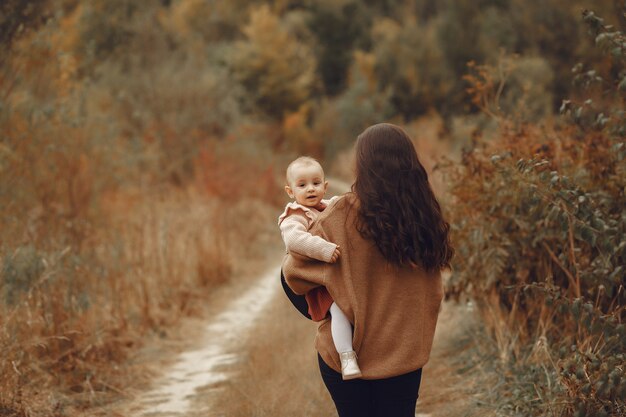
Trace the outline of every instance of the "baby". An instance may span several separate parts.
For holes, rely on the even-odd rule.
[[[308,157],[300,157],[289,164],[286,173],[287,184],[285,190],[289,197],[296,200],[287,204],[278,222],[287,251],[330,263],[335,263],[341,255],[340,249],[337,245],[309,232],[309,228],[320,212],[338,197],[327,200],[323,200],[328,184],[324,177],[324,172],[321,166],[315,159]],[[344,380],[359,378],[361,373],[352,344],[352,328],[349,321],[341,309],[335,303],[325,287],[318,287],[305,294],[311,318],[315,321],[322,321],[330,312],[331,318],[331,332],[334,344],[339,354],[342,367],[342,376]]]

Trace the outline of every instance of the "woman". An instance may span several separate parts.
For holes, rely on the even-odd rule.
[[[351,191],[331,205],[321,215],[309,231],[342,247],[342,257],[338,263],[332,264],[286,255],[283,265],[284,277],[294,293],[301,294],[323,284],[354,326],[353,343],[363,375],[361,379],[342,381],[339,358],[332,341],[328,319],[320,323],[315,343],[322,378],[334,401],[340,417],[363,416],[407,417],[414,416],[423,365],[428,361],[443,293],[440,270],[449,266],[453,251],[449,239],[449,225],[443,219],[440,207],[428,182],[427,173],[419,161],[411,140],[401,128],[390,124],[378,124],[368,128],[358,137],[356,145],[356,180]]]

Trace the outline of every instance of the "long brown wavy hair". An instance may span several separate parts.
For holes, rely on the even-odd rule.
[[[435,270],[450,266],[450,261],[454,253],[449,237],[449,224],[443,218],[440,206],[430,186],[427,173],[419,160],[414,146],[409,137],[399,126],[383,123],[371,126],[359,135],[356,144],[356,180],[352,188],[360,203],[357,219],[357,229],[363,237],[372,239],[385,258],[394,264],[420,266],[427,270]]]

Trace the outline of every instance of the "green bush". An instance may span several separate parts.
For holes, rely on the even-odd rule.
[[[618,416],[626,413],[626,389],[624,353],[626,349],[626,293],[624,289],[626,269],[626,143],[620,129],[624,119],[614,118],[602,126],[565,125],[556,130],[524,124],[515,126],[505,121],[498,137],[492,141],[475,140],[475,148],[465,151],[461,165],[452,170],[454,203],[452,228],[457,248],[454,273],[447,285],[451,297],[470,297],[475,300],[497,344],[509,392],[495,407],[513,411],[518,415]],[[607,98],[603,103],[619,115],[624,101]],[[619,90],[620,79],[607,83]],[[614,61],[615,65],[622,65],[619,56]]]
[[[250,97],[249,101],[254,105],[257,112],[267,115],[279,121],[286,112],[296,110],[309,99],[318,81],[316,77],[316,61],[312,49],[293,37],[283,26],[279,17],[266,5],[252,11],[250,21],[243,29],[246,39],[236,43],[233,53],[231,65],[235,77],[245,89]]]
[[[537,158],[514,160],[525,152],[519,147],[488,159],[489,149],[475,149],[468,154],[456,180],[453,231],[458,250],[454,273],[448,286],[448,294],[455,296],[467,295],[477,300],[480,310],[489,317],[495,334],[508,334],[508,340],[498,340],[505,361],[526,363],[539,339],[545,340],[551,361],[542,364],[560,385],[540,403],[528,402],[528,415],[541,415],[548,403],[567,415],[583,408],[593,415],[604,411],[613,416],[625,410],[623,354],[626,350],[624,277],[626,261],[626,199],[623,193],[626,182],[626,160],[622,141],[588,160],[575,163],[579,147],[597,146],[597,142],[570,142],[566,137],[560,145],[570,147],[572,154],[558,160]],[[539,138],[526,136],[527,145],[547,146]],[[603,180],[599,181],[593,171],[604,169]],[[520,380],[535,378],[534,374],[520,374]]]
[[[373,28],[372,41],[372,52],[375,58],[375,72],[378,82],[378,91],[389,91],[391,101],[397,114],[402,115],[406,120],[410,120],[425,113],[431,109],[444,107],[451,89],[454,78],[443,56],[436,34],[436,27],[435,23],[425,24],[418,24],[415,20],[407,19],[401,24],[389,19],[377,20]]]
[[[337,5],[333,2],[314,2],[308,26],[317,39],[316,53],[320,75],[327,94],[332,96],[340,92],[345,87],[351,62],[354,48],[367,42],[367,38],[369,34],[370,18],[366,13],[360,1],[353,1]]]
[[[1,287],[3,290],[6,304],[14,304],[18,299],[20,293],[27,292],[39,279],[45,270],[45,265],[42,257],[32,245],[27,245],[16,250],[13,254],[5,256],[2,262],[2,267],[0,276],[1,280]]]

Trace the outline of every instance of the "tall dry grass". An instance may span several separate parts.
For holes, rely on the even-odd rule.
[[[213,405],[213,409],[232,417],[254,416],[259,417],[276,417],[299,416],[322,417],[334,415],[335,411],[331,399],[322,382],[317,365],[316,353],[313,346],[316,325],[302,317],[289,303],[285,296],[281,293],[277,297],[245,342],[245,350],[242,360],[236,364],[236,373],[220,387],[221,391]]]
[[[150,195],[140,193],[107,195],[103,198],[100,218],[87,225],[89,234],[82,240],[68,239],[67,235],[53,239],[43,216],[32,221],[38,232],[32,239],[14,242],[4,238],[2,248],[3,298],[0,304],[0,344],[3,355],[0,365],[0,404],[5,411],[23,415],[48,415],[54,410],[62,415],[72,410],[94,406],[124,393],[124,387],[132,381],[132,368],[127,367],[125,361],[129,353],[143,345],[144,340],[166,334],[167,328],[186,316],[199,314],[212,288],[228,281],[238,268],[236,260],[243,252],[256,255],[251,243],[257,245],[263,234],[261,221],[242,224],[241,215],[259,215],[259,203],[242,206],[226,205],[190,189]],[[267,226],[270,209],[262,220]],[[252,233],[257,233],[257,239],[249,239]],[[263,256],[257,248],[256,257]]]
[[[162,33],[154,28],[153,21],[140,14],[132,24],[139,35],[126,45],[128,51],[102,50],[102,57],[88,57],[88,29],[117,30],[121,28],[97,26],[106,21],[107,14],[89,13],[89,7],[83,3],[32,31],[27,31],[0,55],[0,336],[0,415],[32,416],[73,415],[125,395],[127,385],[136,383],[136,370],[129,360],[131,354],[151,339],[166,336],[169,328],[186,316],[200,314],[212,290],[237,273],[241,257],[263,258],[265,237],[275,234],[273,224],[280,185],[276,184],[271,153],[263,148],[262,131],[253,125],[230,129],[236,111],[227,109],[233,100],[223,99],[224,85],[212,71],[196,77],[198,59],[183,60],[184,51],[170,56]],[[141,50],[142,62],[132,60]],[[150,41],[151,48],[141,49]]]
[[[583,88],[574,97],[563,101],[561,109],[564,118],[538,124],[504,113],[499,100],[507,79],[489,65],[471,66],[471,74],[466,77],[473,102],[497,122],[495,134],[475,137],[459,164],[451,164],[452,230],[458,248],[454,275],[447,286],[452,297],[469,297],[475,300],[494,345],[490,352],[499,358],[490,369],[499,377],[499,399],[493,402],[493,411],[510,415],[573,416],[622,416],[625,412],[624,350],[626,346],[624,280],[624,262],[626,258],[624,186],[626,182],[626,124],[623,95],[623,71],[614,71],[626,64],[625,50],[609,48],[625,39],[624,33],[586,9],[582,18],[603,57],[592,63],[593,70],[584,69],[594,57],[591,53],[585,61],[572,67],[573,83]]]

